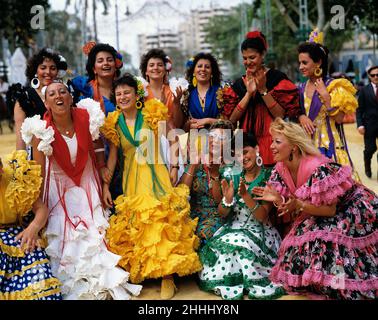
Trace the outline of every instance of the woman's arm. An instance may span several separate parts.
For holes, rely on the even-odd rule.
[[[40,143],[40,139],[39,139],[34,136],[33,135],[32,142],[33,160],[35,160],[41,167],[41,175],[43,179],[44,180],[45,178],[45,169],[46,157],[42,152],[38,150],[38,144]],[[44,181],[41,183],[41,189],[40,198],[42,199],[43,197]]]
[[[236,123],[242,116],[245,112],[248,106],[248,104],[250,100],[254,95],[254,93],[251,93],[247,91],[243,98],[241,100],[233,111],[231,115],[229,120],[233,123]]]
[[[23,140],[22,137],[21,132],[21,128],[22,124],[26,117],[25,113],[22,109],[18,101],[15,103],[14,112],[15,129],[16,135],[16,149],[19,150],[24,150],[26,149],[26,145]]]
[[[262,95],[263,100],[269,111],[271,113],[274,118],[279,117],[284,118],[285,114],[285,110],[284,109],[273,97],[267,90],[266,87],[264,90],[260,91],[261,97]]]
[[[186,185],[190,188],[191,188],[195,174],[198,168],[199,164],[189,164],[188,170],[184,172],[184,173],[181,178],[181,183],[185,184]]]

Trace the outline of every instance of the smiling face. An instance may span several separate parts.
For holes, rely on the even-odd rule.
[[[300,53],[298,57],[299,61],[299,69],[303,76],[307,77],[308,78],[313,76],[316,68],[320,67],[321,63],[321,61],[319,62],[314,62],[311,58],[308,53]]]
[[[272,143],[270,147],[272,151],[273,157],[275,162],[282,161],[289,159],[289,157],[294,148],[294,147],[282,133],[277,133],[279,132],[272,131]]]
[[[166,74],[165,65],[163,60],[159,58],[150,58],[147,63],[146,76],[150,80],[159,80],[164,79],[164,78]]]
[[[41,84],[40,87],[46,86],[50,84],[54,80],[56,79],[58,72],[57,66],[53,60],[48,58],[45,58],[42,63],[38,65],[37,71],[36,73],[39,80]]]
[[[136,102],[138,97],[136,93],[134,88],[126,84],[118,85],[115,89],[115,97],[117,106],[120,107],[121,111],[125,111],[130,110],[136,106]]]
[[[238,160],[242,165],[244,170],[248,171],[252,169],[256,166],[256,159],[257,155],[255,154],[259,151],[258,147],[257,145],[254,149],[252,146],[247,146],[243,148],[242,153],[243,154],[239,155]]]
[[[261,69],[262,65],[263,65],[264,55],[260,53],[257,50],[250,48],[247,49],[242,51],[243,63],[244,66],[248,73],[249,72],[254,73],[260,69]]]
[[[47,87],[45,95],[45,104],[47,109],[50,110],[53,116],[58,116],[63,115],[70,111],[70,108],[73,102],[73,100],[67,88],[64,84],[60,83],[52,83]]]
[[[115,62],[113,55],[110,53],[105,51],[101,51],[97,53],[95,63],[93,70],[95,74],[99,77],[108,78],[114,78],[116,73],[116,69]]]
[[[202,83],[210,82],[212,74],[212,70],[211,63],[209,60],[205,59],[199,59],[196,64],[196,65],[194,69],[194,74],[197,79],[198,82],[204,82]]]

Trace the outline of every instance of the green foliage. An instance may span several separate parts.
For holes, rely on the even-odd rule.
[[[21,1],[9,0],[0,0],[1,15],[0,24],[0,35],[1,35],[8,39],[11,51],[12,51],[18,46],[26,48],[30,45],[30,41],[39,30],[32,30],[30,23],[33,15],[30,11],[34,5],[40,5],[44,7],[46,14],[49,7],[48,0],[25,0]],[[48,19],[47,14],[45,19]]]

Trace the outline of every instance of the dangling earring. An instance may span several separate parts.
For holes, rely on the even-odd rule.
[[[289,156],[289,161],[292,161],[293,159],[293,152],[292,150]]]
[[[31,80],[31,84],[30,82],[32,88],[34,89],[38,89],[40,85],[40,82],[37,76],[37,74],[35,74],[35,77]]]
[[[317,77],[320,77],[322,74],[322,70],[319,66],[317,67],[316,67],[314,71],[314,75]]]
[[[257,166],[261,167],[263,164],[263,160],[258,151],[256,153],[256,162]]]
[[[213,75],[211,75],[211,82],[210,83],[212,87],[213,85],[213,80],[212,82],[213,78]]]
[[[117,111],[121,111],[121,107],[120,109],[119,105],[116,105],[116,109]]]
[[[193,73],[193,77],[192,81],[193,87],[197,87],[198,82],[197,81],[196,77]]]
[[[136,103],[136,109],[138,109],[138,110],[142,108],[143,105],[141,101],[137,100]]]

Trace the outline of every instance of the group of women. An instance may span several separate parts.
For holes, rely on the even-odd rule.
[[[0,178],[0,299],[128,299],[139,294],[145,279],[161,279],[161,299],[171,299],[177,291],[173,278],[198,273],[199,288],[218,294],[224,299],[242,299],[246,293],[250,299],[274,299],[286,294],[312,294],[317,297],[336,299],[376,299],[378,295],[377,251],[378,233],[377,229],[378,197],[360,183],[352,165],[341,123],[344,115],[355,111],[357,106],[353,86],[343,79],[334,80],[327,77],[327,49],[319,42],[320,35],[314,32],[309,41],[298,47],[300,70],[309,80],[298,88],[280,71],[264,66],[267,45],[264,35],[258,30],[247,34],[241,48],[246,74],[228,86],[223,84],[217,60],[210,54],[201,52],[187,62],[186,83],[168,80],[173,61],[162,50],[154,49],[142,56],[140,68],[142,79],[127,73],[121,76],[122,58],[111,45],[90,42],[83,47],[87,56],[87,77],[75,77],[67,85],[56,80],[68,69],[64,58],[49,49],[43,49],[30,60],[27,72],[32,87],[17,87],[15,113],[18,149],[1,164]],[[184,171],[180,173],[182,153],[179,137],[164,140],[159,134],[160,123],[166,123],[168,130],[183,129],[192,136],[193,130],[207,129],[207,149],[197,148],[198,157],[190,157]],[[236,161],[230,163],[222,155],[231,150]],[[163,141],[168,144],[169,162],[162,148]],[[241,149],[236,147],[237,141],[242,141]]]

